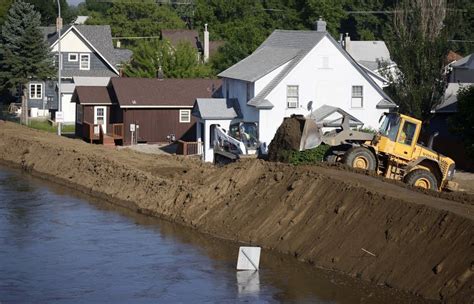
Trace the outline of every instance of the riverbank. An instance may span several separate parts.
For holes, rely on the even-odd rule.
[[[315,266],[338,271],[378,284],[387,285],[432,299],[470,302],[474,300],[473,242],[474,238],[474,206],[431,196],[371,177],[347,171],[311,166],[298,167],[255,160],[244,161],[220,168],[176,156],[147,155],[128,150],[113,150],[25,128],[12,123],[2,123],[0,127],[0,160],[16,165],[33,174],[70,186],[139,212],[153,215],[188,226],[220,238],[257,245],[292,255]]]

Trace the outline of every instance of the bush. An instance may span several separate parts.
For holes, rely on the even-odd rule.
[[[296,165],[305,164],[309,164],[318,162],[322,162],[325,154],[330,147],[327,145],[321,145],[313,149],[302,151],[287,151],[287,157],[286,162]]]

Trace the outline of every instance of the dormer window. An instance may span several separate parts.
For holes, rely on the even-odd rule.
[[[78,60],[78,54],[76,53],[70,53],[68,56],[68,61],[71,62],[77,62]]]
[[[90,54],[81,54],[80,57],[80,70],[90,70]]]

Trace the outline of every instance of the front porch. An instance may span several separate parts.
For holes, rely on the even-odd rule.
[[[92,143],[96,142],[103,145],[115,146],[115,145],[123,143],[124,135],[124,123],[117,123],[111,124],[110,132],[104,132],[102,124],[95,124],[85,121],[81,124],[83,124],[83,131],[82,138],[92,144]]]

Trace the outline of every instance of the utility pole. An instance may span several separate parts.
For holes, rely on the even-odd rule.
[[[57,0],[58,10],[58,16],[56,24],[57,28],[58,36],[58,112],[61,112],[62,108],[62,102],[61,81],[62,60],[61,49],[61,34],[62,24],[61,11],[60,0]],[[57,122],[57,132],[58,136],[61,136],[61,122]]]

